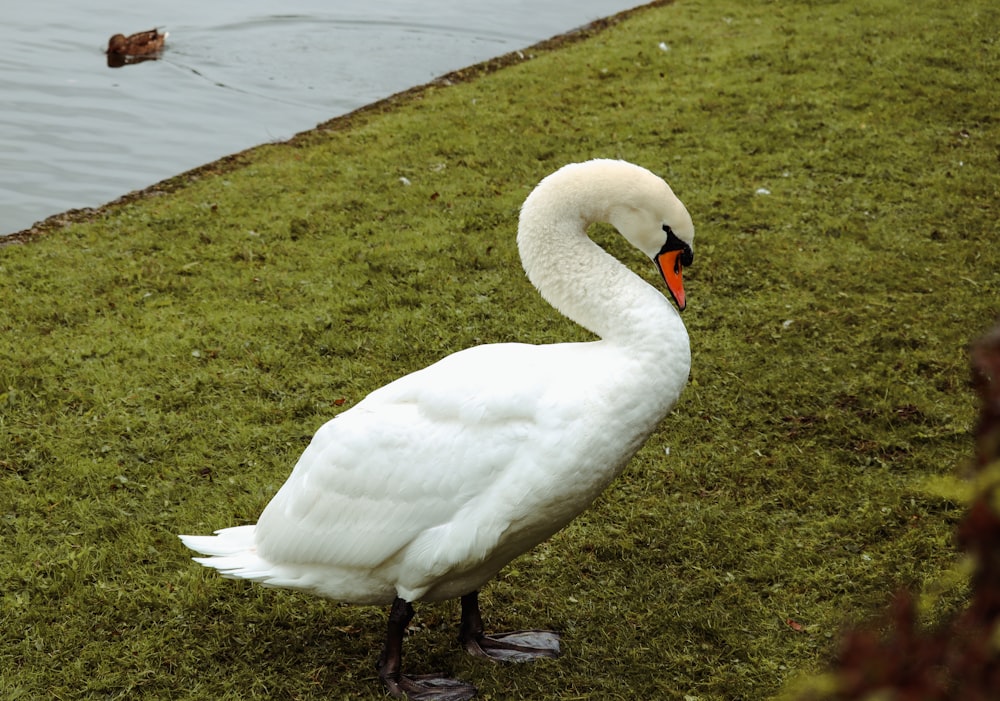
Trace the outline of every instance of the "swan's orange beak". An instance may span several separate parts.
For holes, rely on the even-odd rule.
[[[660,252],[654,259],[669,291],[680,311],[684,311],[686,304],[686,298],[683,285],[682,272],[683,268],[682,259],[683,250],[670,250]]]

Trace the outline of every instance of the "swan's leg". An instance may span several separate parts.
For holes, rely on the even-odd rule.
[[[486,635],[478,603],[478,592],[473,592],[461,597],[462,613],[459,640],[470,654],[504,662],[525,662],[545,658],[556,658],[560,652],[558,632],[542,630],[532,630]]]
[[[413,701],[467,701],[477,694],[475,687],[460,681],[434,675],[407,676],[402,674],[402,643],[406,628],[414,614],[413,605],[397,597],[394,601],[389,616],[385,645],[379,659],[377,667],[379,676],[388,691],[393,697]]]

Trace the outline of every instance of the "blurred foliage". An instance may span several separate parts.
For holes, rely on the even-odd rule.
[[[981,402],[980,416],[975,433],[975,486],[967,514],[958,527],[958,543],[971,559],[971,602],[965,610],[926,630],[918,624],[916,600],[910,592],[900,591],[893,604],[884,634],[867,627],[848,633],[833,671],[823,677],[803,682],[805,689],[793,695],[802,701],[989,701],[1000,698],[1000,324],[972,347],[972,381]]]

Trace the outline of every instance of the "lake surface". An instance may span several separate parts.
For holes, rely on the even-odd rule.
[[[313,0],[214,2],[187,0],[142,0],[126,4],[100,0],[42,0],[9,4],[0,31],[0,235],[20,231],[49,216],[74,208],[97,206],[197,166],[262,143],[286,139],[317,124],[443,74],[518,49],[640,4],[637,0],[462,0],[383,0],[379,2]],[[104,52],[109,36],[155,28],[170,32],[162,59],[109,69]]]

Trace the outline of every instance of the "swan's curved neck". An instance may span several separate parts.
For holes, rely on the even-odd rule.
[[[662,294],[593,242],[587,234],[588,225],[598,221],[607,221],[610,207],[602,205],[600,199],[575,197],[571,190],[540,187],[524,204],[519,225],[518,246],[526,273],[546,301],[569,318],[607,341],[628,346],[637,350],[647,348],[662,357],[666,346],[682,341],[686,348],[687,335],[678,312]]]

